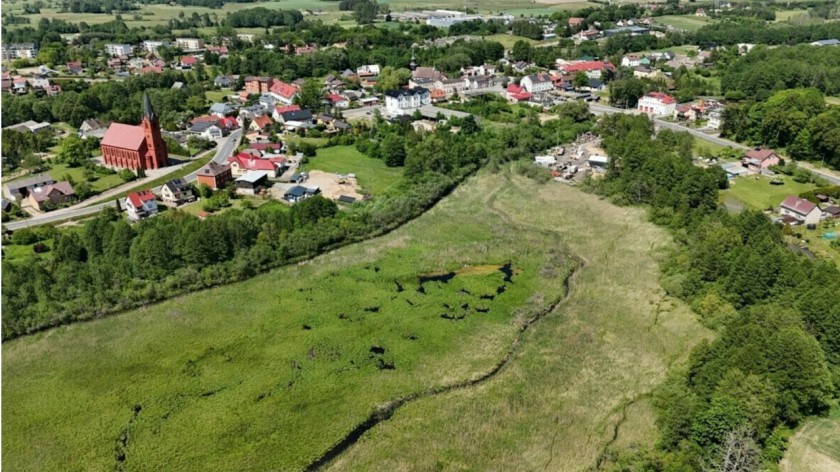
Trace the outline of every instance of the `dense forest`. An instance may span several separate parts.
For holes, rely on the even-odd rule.
[[[448,125],[433,133],[415,134],[410,124],[387,125],[383,122],[358,134],[335,137],[329,144],[354,144],[392,166],[403,166],[405,178],[399,188],[345,211],[337,211],[334,203],[315,197],[286,210],[281,204],[266,204],[254,210],[232,210],[204,221],[179,211],[171,211],[131,227],[113,211],[107,211],[80,227],[61,231],[48,227],[14,232],[13,243],[27,244],[52,239],[54,250],[46,257],[3,262],[3,339],[7,339],[40,329],[77,320],[88,319],[161,300],[174,295],[247,278],[267,269],[314,255],[332,247],[363,239],[393,228],[421,214],[482,164],[497,168],[504,162],[521,159],[555,143],[558,136],[589,128],[588,117],[560,110],[561,118],[541,127],[536,116],[530,117],[519,129],[484,130],[471,119],[452,121],[451,125],[460,127],[456,135]]]
[[[688,365],[678,369],[653,395],[661,436],[656,449],[631,453],[608,453],[606,458],[616,470],[716,470],[736,454],[745,461],[739,470],[749,471],[772,467],[782,458],[791,429],[807,416],[824,413],[840,389],[840,272],[831,262],[812,261],[787,249],[780,229],[760,212],[748,211],[733,215],[717,207],[717,191],[727,184],[719,169],[702,170],[691,165],[687,153],[689,137],[680,137],[666,130],[653,137],[652,125],[646,117],[611,115],[598,124],[608,153],[616,157],[604,181],[592,183],[593,190],[613,198],[616,202],[647,205],[653,220],[672,229],[680,246],[664,267],[663,285],[668,293],[689,303],[707,326],[719,333],[713,341],[704,341],[691,353]]]

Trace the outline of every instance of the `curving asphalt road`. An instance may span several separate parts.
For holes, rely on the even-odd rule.
[[[71,220],[96,214],[104,208],[117,206],[117,200],[110,201],[58,214],[48,214],[23,220],[10,222],[3,225],[4,231],[14,231],[23,228]],[[218,148],[212,160],[212,161],[220,164],[224,163],[240,143],[242,136],[242,130],[236,130],[228,136],[225,140]],[[197,179],[198,170],[189,174],[184,177],[187,181],[193,181]],[[161,187],[156,187],[151,190],[157,193]]]

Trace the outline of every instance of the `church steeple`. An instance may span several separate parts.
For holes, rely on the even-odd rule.
[[[143,103],[144,117],[150,121],[155,121],[157,117],[152,106],[150,99],[147,93],[144,91],[143,99]]]

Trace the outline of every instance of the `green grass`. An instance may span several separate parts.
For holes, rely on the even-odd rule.
[[[215,103],[219,102],[223,102],[225,97],[234,93],[230,90],[210,90],[205,92],[205,95],[208,101]]]
[[[816,185],[796,183],[790,176],[783,176],[785,180],[785,185],[770,185],[770,178],[765,177],[747,176],[735,179],[735,181],[730,183],[730,189],[721,192],[722,196],[731,196],[751,207],[762,210],[770,207],[777,209],[780,204],[787,196],[798,195],[803,192],[814,189]]]
[[[231,206],[224,208],[210,214],[217,215],[235,209],[241,209],[244,201],[250,201],[253,207],[256,208],[265,204],[269,201],[259,197],[239,196],[238,198],[231,200]],[[197,201],[177,208],[179,211],[183,211],[190,214],[195,215],[203,211],[203,201]],[[277,207],[285,208],[289,208],[285,205],[279,203]]]
[[[80,167],[71,168],[64,164],[52,164],[48,173],[53,179],[60,180],[66,180],[65,176],[69,175],[76,182],[81,182],[86,180],[84,177],[84,169]],[[122,179],[116,174],[98,176],[96,180],[89,182],[92,190],[98,193],[123,184]]]
[[[714,20],[708,17],[699,17],[692,15],[671,15],[669,16],[663,16],[655,18],[657,23],[672,26],[678,29],[690,31],[695,31],[713,22]]]
[[[672,363],[684,360],[691,345],[705,334],[683,305],[667,298],[658,283],[657,253],[671,244],[669,234],[647,222],[641,209],[620,208],[566,186],[542,185],[501,174],[484,174],[469,181],[426,214],[390,234],[243,282],[190,295],[121,315],[25,337],[3,344],[3,466],[11,470],[102,470],[115,468],[115,446],[124,434],[126,470],[299,470],[384,403],[399,396],[475,377],[496,364],[528,318],[562,296],[565,277],[573,263],[567,251],[579,254],[586,264],[572,280],[570,298],[524,333],[520,348],[500,374],[482,385],[410,403],[363,438],[337,465],[338,469],[371,470],[495,469],[522,470],[552,462],[567,470],[589,468],[611,438],[625,403],[652,390]],[[618,441],[653,444],[655,428],[649,406],[641,399],[628,413]],[[428,282],[420,294],[417,275],[466,269],[448,283]],[[441,317],[475,308],[490,309],[455,322]],[[509,261],[515,270],[511,283],[505,283],[497,267]],[[377,365],[392,363],[395,370],[380,370]]]
[[[190,162],[178,171],[174,172],[145,183],[137,185],[104,201],[110,201],[124,198],[130,193],[137,191],[154,188],[162,185],[170,180],[182,177],[197,170],[205,165],[213,158],[215,151],[211,150],[207,155],[203,157]],[[104,202],[100,200],[97,204]]]
[[[788,449],[781,465],[781,472],[819,472],[840,470],[840,407],[835,405],[827,418],[816,418],[806,421],[790,441]]]
[[[776,11],[776,17],[775,22],[781,22],[786,21],[794,17],[801,15],[807,15],[807,10],[797,9],[792,10],[782,10]]]
[[[34,252],[34,244],[28,245],[7,244],[2,246],[3,260],[10,261],[20,260],[33,258],[40,259],[52,258],[52,253],[51,251],[39,254]],[[54,241],[51,239],[41,241],[52,249],[54,246]]]
[[[380,195],[395,187],[402,181],[402,168],[387,167],[383,161],[369,157],[359,152],[352,146],[334,146],[334,147],[318,149],[315,157],[309,158],[309,162],[304,166],[304,170],[317,170],[341,174],[354,173],[360,186],[367,192],[374,195]]]
[[[498,42],[503,45],[505,49],[511,49],[516,42],[521,40],[533,45],[539,44],[539,41],[534,40],[530,38],[508,34],[496,34],[483,37],[485,40]]]

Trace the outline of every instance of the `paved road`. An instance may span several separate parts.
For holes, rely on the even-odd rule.
[[[62,213],[48,213],[42,216],[7,223],[3,226],[5,230],[14,231],[18,229],[80,218],[96,214],[104,208],[116,206],[117,200],[107,202]],[[242,136],[242,130],[236,130],[228,136],[224,142],[218,146],[216,153],[212,160],[217,163],[224,163],[240,143]],[[194,181],[197,177],[197,171],[185,176],[186,181]],[[159,192],[160,187],[155,187],[152,191]]]
[[[678,124],[655,118],[653,123],[658,127],[662,127],[674,130],[687,132],[702,140],[722,146],[727,146],[739,149],[749,149],[749,147],[743,145],[732,141],[707,134],[701,131]],[[639,112],[634,109],[622,109],[594,103],[590,103],[590,109],[594,114],[615,113],[638,114]]]

